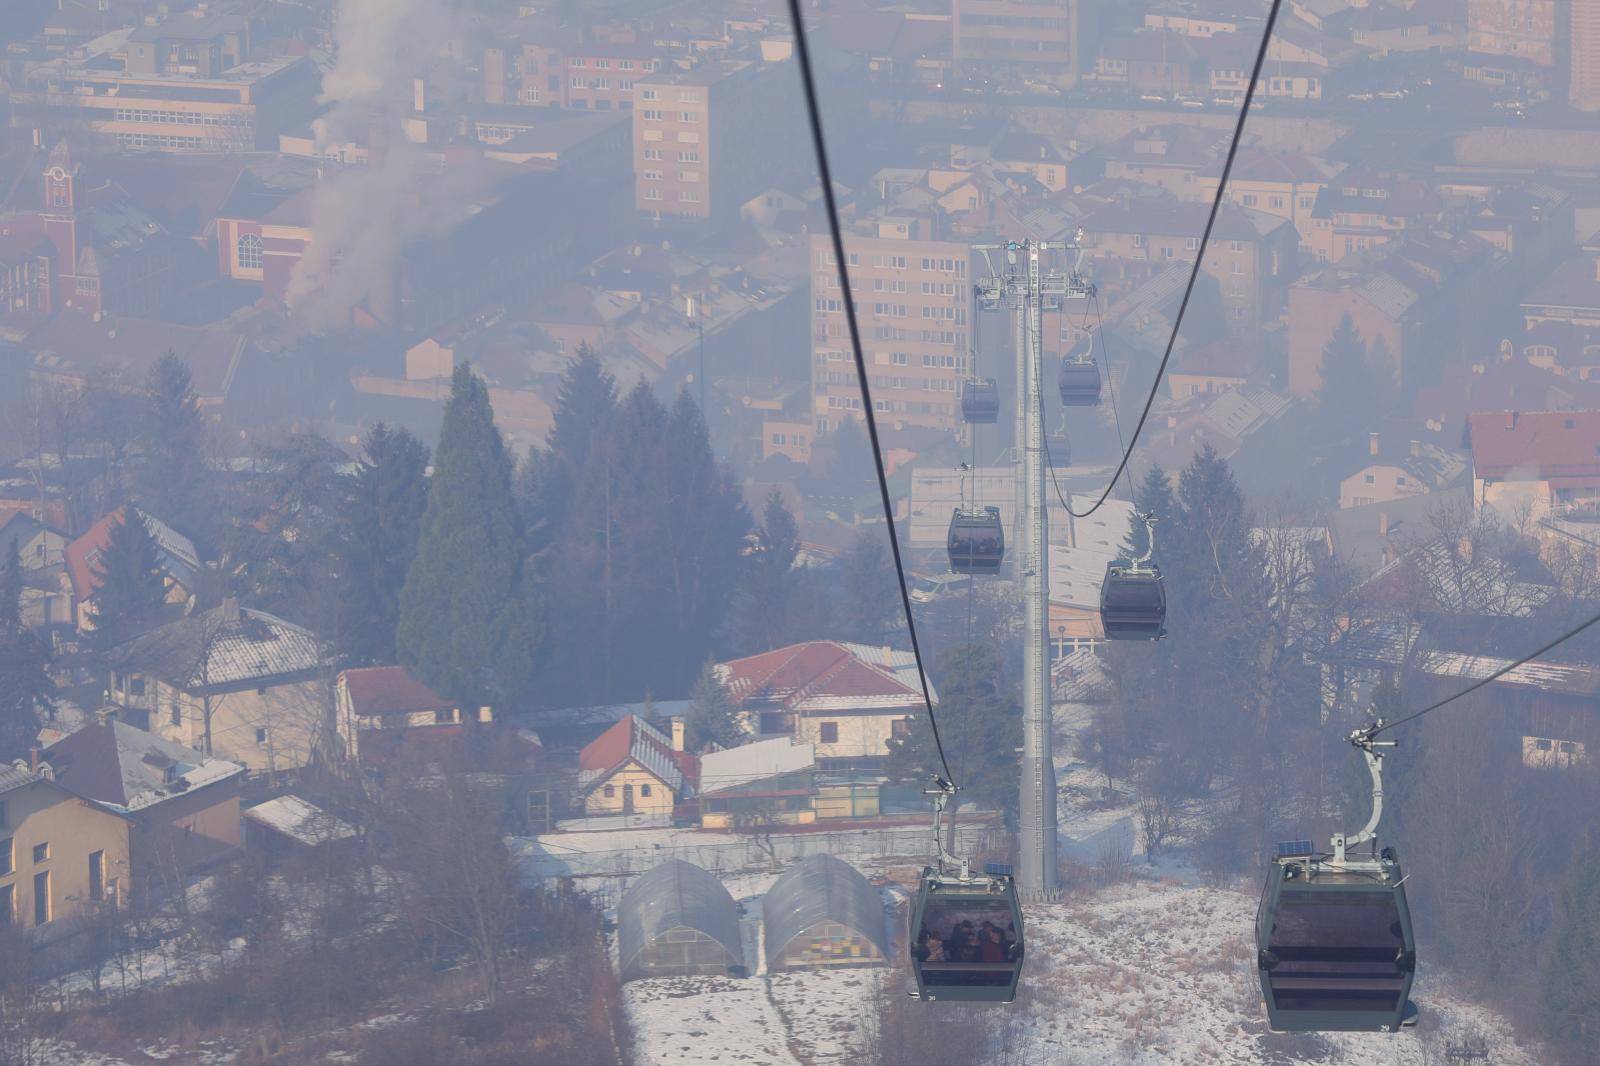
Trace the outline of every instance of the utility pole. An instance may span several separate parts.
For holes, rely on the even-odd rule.
[[[1094,292],[1077,273],[1046,269],[1045,253],[1065,251],[1076,244],[1029,241],[974,246],[983,258],[987,272],[975,282],[980,311],[1007,308],[1015,313],[1017,393],[1015,452],[1019,458],[1018,469],[1015,573],[1023,588],[1025,648],[1023,682],[1024,742],[1019,811],[1018,887],[1024,900],[1039,902],[1058,898],[1056,786],[1052,753],[1052,725],[1049,685],[1049,549],[1043,405],[1044,361],[1041,312],[1060,308],[1065,299],[1086,299]]]

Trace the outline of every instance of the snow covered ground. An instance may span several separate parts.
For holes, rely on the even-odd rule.
[[[1028,908],[1029,958],[1018,1003],[994,1009],[997,1028],[990,1065],[1109,1066],[1179,1063],[1233,1064],[1312,1061],[1351,1066],[1427,1066],[1442,1061],[1446,1042],[1469,1033],[1483,1035],[1494,1062],[1511,1066],[1541,1062],[1538,1048],[1519,1045],[1495,1014],[1460,998],[1424,966],[1413,996],[1423,1013],[1419,1029],[1397,1036],[1355,1034],[1275,1035],[1266,1030],[1247,942],[1256,905],[1253,895],[1170,880],[1124,884],[1062,903]],[[696,978],[636,981],[624,987],[639,1066],[686,1066],[690,1063],[734,1063],[754,1066],[858,1063],[880,997],[903,994],[893,970],[869,969],[820,973],[758,974],[748,979]],[[758,901],[746,896],[746,911],[758,911]]]

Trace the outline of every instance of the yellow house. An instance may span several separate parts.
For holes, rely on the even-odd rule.
[[[0,765],[0,923],[19,927],[34,937],[46,939],[70,931],[72,920],[92,916],[98,908],[126,905],[130,887],[130,820],[78,796],[56,783],[47,765],[35,772],[22,762],[12,766]]]
[[[699,776],[699,759],[684,750],[684,724],[681,718],[673,718],[671,736],[635,715],[629,713],[579,752],[579,785],[586,815],[647,815],[669,819],[675,806],[692,795]]]

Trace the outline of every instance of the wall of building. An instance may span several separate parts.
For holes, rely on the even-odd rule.
[[[625,811],[630,788],[632,799],[631,813],[644,814],[670,815],[674,805],[675,798],[670,788],[654,775],[636,763],[630,762],[627,766],[612,775],[586,795],[584,804],[586,814],[593,815],[621,814]]]
[[[253,772],[273,772],[303,767],[332,734],[335,724],[330,686],[318,679],[275,681],[263,687],[223,692],[211,696],[212,745],[215,755],[245,764]],[[197,750],[204,750],[205,699],[200,695],[179,690],[165,682],[131,674],[112,693],[119,704],[148,712],[150,731]],[[143,680],[144,693],[134,693],[131,687]]]
[[[795,720],[794,735],[796,742],[814,744],[817,758],[868,758],[883,757],[888,754],[888,742],[894,734],[894,724],[907,718],[903,711],[879,714],[842,713],[836,716],[821,714],[798,715]],[[829,725],[836,729],[835,741],[823,741],[824,727]]]
[[[97,893],[108,901],[126,901],[131,888],[129,854],[130,827],[127,821],[43,781],[1,794],[5,819],[0,824],[0,850],[10,841],[11,872],[0,876],[0,896],[9,885],[12,897],[12,920],[25,930],[36,929],[35,887],[38,874],[48,874],[49,921],[51,925],[85,914]],[[99,894],[91,888],[89,858],[95,851],[103,854],[103,883]],[[33,858],[34,847],[47,843],[50,857],[36,863]]]
[[[240,802],[241,776],[171,797],[136,815],[130,846],[133,877],[137,886],[172,882],[231,853],[243,844]]]
[[[1372,464],[1342,480],[1340,484],[1339,505],[1341,509],[1377,503],[1385,503],[1426,493],[1427,487],[1399,467],[1385,464]]]

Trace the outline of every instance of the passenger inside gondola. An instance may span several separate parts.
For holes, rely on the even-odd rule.
[[[1012,971],[1020,961],[1022,953],[1009,907],[1002,901],[953,900],[948,903],[929,902],[912,954],[919,964],[925,986],[1004,986],[1011,982]]]

